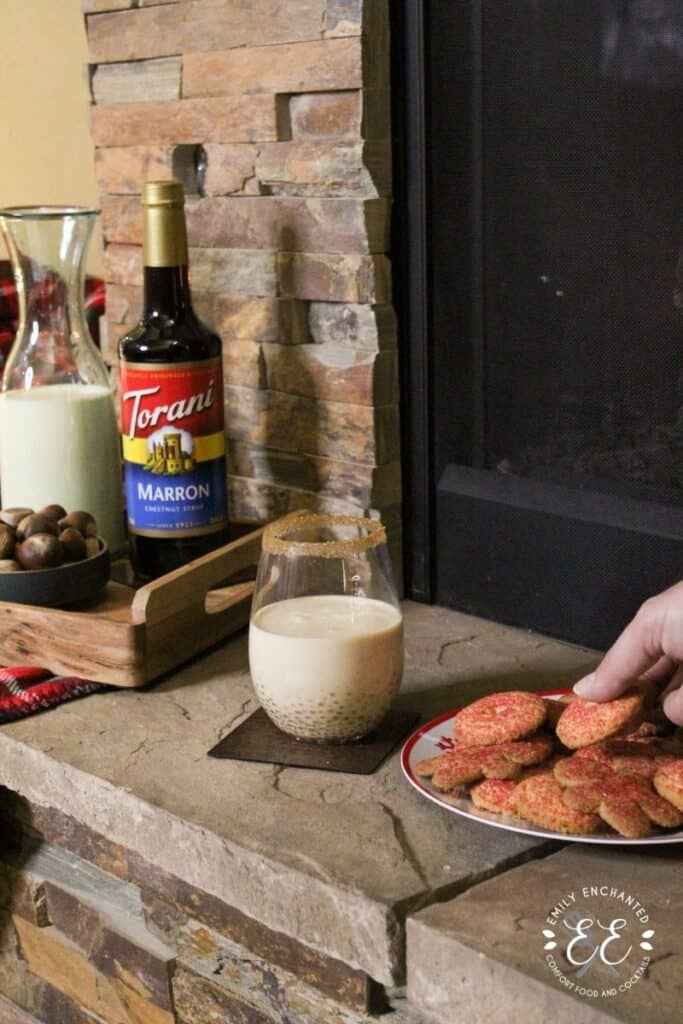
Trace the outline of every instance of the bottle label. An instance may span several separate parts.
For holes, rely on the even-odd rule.
[[[121,362],[121,425],[128,521],[130,530],[138,535],[165,538],[197,536],[219,530],[226,525],[227,509],[222,369],[220,358],[191,363],[165,364]]]

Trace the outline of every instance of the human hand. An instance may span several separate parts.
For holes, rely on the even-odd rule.
[[[638,680],[665,686],[666,692],[663,703],[663,709],[668,718],[675,723],[683,726],[683,581],[647,600],[607,653],[595,671],[580,680],[573,691],[583,698],[598,702],[608,701],[618,697]]]

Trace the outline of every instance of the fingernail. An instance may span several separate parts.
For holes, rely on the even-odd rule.
[[[575,694],[582,696],[589,696],[591,692],[595,679],[595,673],[591,673],[584,677],[575,684],[573,689]]]

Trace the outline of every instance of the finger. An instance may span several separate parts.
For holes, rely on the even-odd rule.
[[[640,680],[647,682],[654,682],[660,684],[666,684],[670,682],[679,668],[679,662],[667,656],[662,656],[651,668],[647,670],[641,675]]]
[[[661,616],[665,611],[657,598],[645,604],[606,654],[597,669],[576,684],[573,690],[581,697],[598,702],[612,700],[624,693],[637,679],[657,665],[663,653],[659,641],[661,630]]]
[[[678,685],[675,689],[671,689],[664,698],[663,705],[664,712],[669,719],[677,725],[683,726],[683,669],[679,669],[671,683],[672,687],[677,683]]]

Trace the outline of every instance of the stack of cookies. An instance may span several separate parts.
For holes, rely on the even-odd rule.
[[[429,779],[436,790],[468,795],[476,807],[495,813],[516,816],[534,825],[563,834],[591,834],[610,829],[627,838],[644,838],[659,830],[683,826],[683,738],[666,723],[656,709],[647,707],[645,694],[635,688],[617,700],[599,705],[571,694],[554,701],[528,692],[511,691],[485,696],[457,713],[454,726],[455,749],[415,765],[416,774]]]

